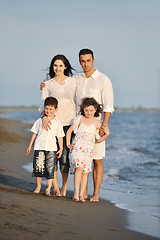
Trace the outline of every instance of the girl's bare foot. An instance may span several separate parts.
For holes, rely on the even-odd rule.
[[[84,203],[85,202],[87,201],[82,197],[80,197],[80,202]]]
[[[89,200],[92,202],[99,202],[99,194],[95,195],[93,195],[93,197]]]

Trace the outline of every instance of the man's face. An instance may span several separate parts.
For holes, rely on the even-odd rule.
[[[84,71],[85,72],[89,72],[94,70],[94,64],[95,60],[93,59],[91,54],[87,54],[83,55],[80,55],[80,60],[79,58],[80,64],[81,66]]]

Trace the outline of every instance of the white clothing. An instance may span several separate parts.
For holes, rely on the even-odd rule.
[[[63,129],[63,127],[60,121],[55,117],[51,121],[52,124],[50,125],[51,129],[51,130],[46,131],[46,130],[42,128],[42,119],[40,118],[37,120],[36,121],[32,127],[31,130],[33,133],[37,134],[37,136],[34,145],[34,150],[38,150],[53,151],[57,151],[57,147],[56,138],[63,137],[65,136]]]
[[[79,107],[83,98],[86,97],[94,97],[97,102],[102,105],[103,111],[104,112],[108,112],[112,113],[114,111],[113,104],[114,103],[113,92],[112,84],[110,80],[107,76],[100,72],[96,69],[94,73],[88,78],[86,78],[84,73],[79,73],[73,76],[76,80],[77,84],[76,95],[76,99],[77,115],[79,112]],[[105,155],[105,141],[98,143],[96,141],[94,149],[93,159],[101,159],[106,156]]]
[[[70,77],[68,77],[65,81],[64,85],[60,85],[56,80],[52,79],[49,80],[45,82],[45,86],[42,91],[40,108],[39,110],[41,113],[44,109],[44,102],[47,97],[55,97],[58,101],[58,110],[56,113],[56,115],[61,122],[63,126],[71,125],[76,115],[76,109],[74,101],[75,97],[76,86],[76,82],[74,78]]]
[[[94,70],[96,71],[88,78],[85,77],[84,73],[79,73],[73,76],[76,80],[77,84],[76,94],[76,98],[77,114],[79,111],[79,107],[81,103],[83,97],[94,97],[96,101],[100,104],[102,104],[103,110],[103,112],[111,112],[111,114],[114,110],[113,105],[113,90],[111,82],[109,78],[102,73],[101,74],[98,70]]]
[[[96,139],[99,139],[99,131],[100,130],[96,129],[96,122],[88,126],[83,121],[82,116],[78,116],[74,121],[73,124],[73,128],[75,135],[75,137],[73,141],[73,147],[71,151],[71,157],[70,168],[70,172],[73,173],[75,172],[75,168],[80,167],[84,168],[83,169],[83,172],[87,173],[91,171],[91,165],[93,158],[93,154],[95,142]]]

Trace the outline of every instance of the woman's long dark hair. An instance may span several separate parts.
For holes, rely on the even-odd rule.
[[[52,79],[55,75],[55,73],[53,69],[54,63],[56,60],[62,60],[62,61],[64,64],[66,68],[64,71],[64,75],[68,76],[72,76],[73,75],[72,70],[76,71],[75,70],[75,69],[71,67],[71,65],[69,61],[64,55],[60,54],[59,54],[55,56],[54,56],[50,64],[49,71],[49,75]]]

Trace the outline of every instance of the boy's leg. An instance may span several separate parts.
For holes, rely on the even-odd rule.
[[[41,185],[42,177],[44,176],[45,172],[45,155],[44,151],[39,150],[35,150],[34,152],[33,167],[33,176],[36,177],[36,182],[37,186],[35,190],[34,189],[34,193],[39,193],[41,189]]]
[[[46,196],[50,196],[51,195],[50,192],[52,184],[52,179],[47,179],[47,185],[46,192]]]
[[[50,195],[50,192],[52,184],[54,177],[55,164],[56,160],[56,152],[52,151],[47,151],[46,154],[46,168],[45,175],[47,179],[47,182],[46,195]]]
[[[81,179],[83,168],[79,167],[75,169],[74,182],[74,199],[79,200],[79,191],[81,180]]]
[[[82,173],[81,181],[80,190],[80,201],[85,202],[84,193],[86,188],[88,177],[88,173]]]
[[[36,182],[37,186],[35,190],[34,189],[34,193],[39,194],[41,189],[41,184],[42,178],[40,177],[36,177]]]

